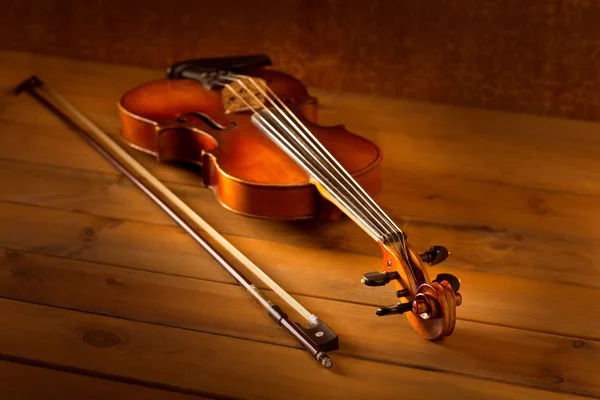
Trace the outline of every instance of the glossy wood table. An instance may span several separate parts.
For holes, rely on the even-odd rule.
[[[384,180],[380,203],[404,229],[417,249],[424,250],[437,243],[447,246],[453,254],[444,264],[432,268],[432,273],[449,272],[461,278],[463,299],[454,334],[440,342],[429,342],[416,335],[404,316],[376,317],[375,309],[395,302],[392,287],[373,288],[360,285],[361,274],[380,268],[379,246],[348,219],[333,224],[268,222],[238,216],[221,207],[192,170],[157,163],[148,156],[130,152],[213,226],[339,335],[341,349],[330,354],[336,365],[329,371],[318,366],[203,250],[144,195],[59,120],[27,96],[11,97],[3,93],[34,72],[104,129],[118,137],[117,101],[121,93],[147,80],[164,76],[162,71],[83,62],[7,51],[0,53],[0,83],[3,90],[0,121],[0,399],[105,398],[182,399],[186,398],[285,399],[562,399],[600,396],[600,124],[426,104],[357,95],[311,92],[321,100],[321,124],[345,124],[349,130],[373,139],[384,151]]]

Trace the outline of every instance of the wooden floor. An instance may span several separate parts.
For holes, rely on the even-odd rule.
[[[187,203],[339,335],[341,350],[330,354],[335,364],[331,371],[319,367],[203,250],[158,208],[56,118],[26,95],[2,97],[0,116],[0,399],[98,399],[129,398],[154,399],[414,399],[433,398],[482,399],[567,399],[600,395],[600,124],[312,91],[320,99],[322,124],[344,123],[348,129],[371,139],[384,149],[384,191],[379,200],[421,251],[441,243],[453,253],[447,262],[432,269],[432,273],[450,272],[461,278],[463,301],[453,336],[435,343],[419,338],[403,316],[376,317],[375,308],[394,303],[393,288],[365,288],[359,281],[363,273],[380,268],[379,246],[349,220],[327,225],[277,223],[244,218],[223,209],[193,173],[132,153]],[[0,83],[3,93],[34,72],[107,131],[118,135],[117,99],[123,92],[147,80],[163,76],[161,71],[80,62],[20,53],[0,52]]]

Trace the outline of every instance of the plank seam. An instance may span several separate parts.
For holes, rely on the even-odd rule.
[[[144,273],[169,276],[179,279],[187,279],[204,282],[240,287],[236,282],[228,282],[179,274],[174,274],[142,268],[84,259],[80,258],[72,258],[59,255],[38,252],[30,250],[13,249],[0,246],[0,250],[4,250],[6,254],[11,252],[29,254],[50,258],[70,260],[91,264],[99,267],[106,266],[120,268],[134,272],[138,271]],[[476,324],[493,326],[521,331],[538,333],[577,340],[578,339],[600,342],[600,339],[594,337],[580,336],[574,336],[548,331],[524,328],[485,321],[481,321],[457,316],[457,320]],[[290,291],[289,293],[296,296],[313,299],[330,301],[340,303],[344,303],[367,307],[379,307],[381,304],[345,300]],[[260,289],[270,293],[275,294],[268,287],[257,284]]]
[[[551,194],[558,194],[582,196],[592,198],[600,198],[600,195],[577,191],[571,191],[552,189],[540,186],[526,186],[521,184],[517,184],[506,181],[481,179],[460,176],[452,174],[438,174],[439,177],[450,177],[450,178],[463,180],[466,182],[474,182],[488,184],[496,186],[505,186],[513,188],[535,190]],[[3,110],[0,110],[0,122],[34,128],[38,129],[42,128],[46,129],[50,127],[42,124],[33,124],[17,120],[5,119],[7,118],[1,116]],[[162,182],[176,183],[187,186],[194,186],[190,184],[176,181],[166,180]],[[112,132],[107,134],[112,138],[118,138],[121,136]],[[384,169],[395,171],[404,171],[400,168],[392,168],[384,167]],[[51,165],[40,163],[26,162],[36,165],[44,165],[51,166]],[[72,168],[78,170],[92,172],[92,170],[86,170],[78,168]],[[89,96],[74,94],[79,97],[91,97]],[[58,125],[52,125],[51,128],[58,129]],[[7,160],[19,162],[21,160],[15,160],[5,159]],[[109,172],[102,172],[106,174],[114,174]]]
[[[218,400],[246,400],[243,398],[225,396],[213,393],[198,391],[200,390],[191,390],[173,385],[169,385],[156,382],[127,377],[119,375],[105,373],[83,368],[74,367],[53,363],[37,360],[30,359],[23,357],[0,353],[0,360],[20,364],[43,368],[78,375],[86,376],[143,387],[165,391]]]
[[[86,212],[78,210],[65,210],[57,207],[26,203],[9,200],[0,200],[0,204],[5,203],[25,207],[30,207],[45,210],[49,210],[57,212],[87,216],[102,219],[140,224],[151,226],[156,226],[179,230],[176,225],[166,224],[119,217],[120,218],[111,217],[91,212]],[[559,282],[541,279],[527,278],[506,274],[494,274],[483,270],[473,269],[474,272],[485,273],[493,276],[506,277],[520,279],[525,279],[529,281],[536,282],[552,283],[557,284],[596,290],[598,287],[566,282]],[[349,249],[343,250],[327,249],[332,252],[370,257],[376,257],[368,253],[354,251]],[[415,219],[409,222],[430,226],[435,226],[445,228],[451,225]],[[222,234],[225,236],[247,239],[257,239],[256,237],[236,234]],[[288,242],[279,242],[274,240],[258,239],[259,240],[288,245]],[[475,225],[465,226],[477,230],[478,226]],[[486,231],[486,227],[479,227],[479,230]],[[502,230],[494,230],[495,233],[502,233]],[[565,237],[559,237],[564,241]],[[509,229],[505,232],[511,232]],[[309,247],[316,249],[316,247]]]
[[[78,373],[90,376],[106,379],[177,392],[184,394],[191,394],[205,397],[209,396],[217,400],[244,400],[239,398],[223,396],[197,391],[192,391],[174,386],[147,381],[89,370],[82,368],[67,366],[0,353],[0,360],[19,362],[24,364],[35,365],[67,372]],[[518,386],[536,390],[553,392],[578,396],[584,398],[600,398],[569,391],[556,389],[513,381],[497,379],[430,367],[425,367],[414,364],[408,364],[349,354],[338,350],[337,355],[344,357],[369,362],[381,363],[395,367],[408,368],[435,373],[454,375],[512,386]],[[44,308],[52,308],[64,310],[80,314],[87,314],[94,315],[104,318],[126,321],[136,324],[156,326],[195,333],[224,337],[232,339],[281,347],[300,351],[299,347],[252,339],[191,329],[141,321],[107,315],[100,313],[83,311],[60,306],[52,306],[29,301],[17,300],[3,296],[0,297],[7,300],[29,304]]]

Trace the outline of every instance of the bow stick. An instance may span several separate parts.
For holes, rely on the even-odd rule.
[[[311,313],[299,303],[207,223],[149,172],[96,125],[67,101],[63,96],[50,88],[36,76],[32,76],[18,85],[12,91],[15,95],[26,92],[56,115],[130,180],[147,195],[187,232],[241,285],[267,310],[269,316],[282,327],[310,353],[313,358],[326,368],[331,368],[333,363],[326,352],[339,349],[338,336],[315,315]],[[245,266],[267,286],[276,293],[308,322],[308,329],[291,320],[285,312],[270,299],[198,233],[194,226],[203,230],[223,247],[234,257]],[[44,89],[54,101],[79,119],[92,133],[83,129],[64,112],[39,93],[39,89]]]

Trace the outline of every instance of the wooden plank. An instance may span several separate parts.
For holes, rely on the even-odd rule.
[[[416,335],[403,317],[376,318],[371,307],[299,296],[299,301],[318,314],[340,336],[341,350],[330,355],[336,359],[338,354],[431,370],[443,371],[587,395],[600,395],[600,371],[595,367],[600,361],[599,342],[538,333],[459,320],[454,335],[438,343],[426,341]],[[242,288],[231,285],[113,267],[108,265],[82,262],[10,251],[0,261],[0,295],[9,298],[135,320],[294,347],[300,347],[269,319],[264,311],[251,300]]]
[[[597,133],[599,124],[595,122],[546,117],[528,114],[503,112],[389,99],[382,97],[371,97],[348,93],[323,93],[327,106],[320,113],[323,119],[331,123],[343,123],[361,135],[374,138],[387,154],[388,162],[412,170],[436,174],[440,179],[456,178],[474,182],[486,182],[504,185],[534,188],[555,192],[563,192],[596,195],[600,194],[600,188],[598,184],[600,143]]]
[[[452,178],[436,179],[435,175],[417,171],[404,171],[400,175],[394,167],[385,169],[385,189],[378,199],[384,209],[395,219],[407,223],[425,221],[436,224],[465,226],[472,225],[487,226],[491,230],[508,230],[526,234],[584,237],[600,238],[600,204],[594,196],[580,195],[504,185]],[[0,121],[0,129],[12,132],[0,138],[0,159],[64,167],[111,174],[116,174],[115,169],[72,132],[64,127],[54,127],[42,130],[26,124]],[[198,187],[199,176],[191,170],[158,163],[150,157],[129,151],[147,168],[168,185],[182,191],[178,183]]]
[[[541,212],[512,212],[526,196],[509,189],[505,192],[495,191],[497,202],[505,207],[494,211],[469,213],[471,209],[479,209],[474,199],[433,199],[432,206],[422,207],[423,195],[397,196],[421,209],[421,214],[403,215],[404,203],[395,205],[390,214],[406,221],[402,226],[410,235],[412,243],[418,249],[427,249],[433,244],[444,244],[452,251],[452,257],[445,264],[452,268],[484,271],[539,280],[596,287],[600,286],[600,269],[596,267],[595,260],[600,259],[600,251],[595,244],[600,224],[600,203],[590,196],[557,195],[554,204],[566,210],[548,214],[561,215],[555,218],[543,212],[543,200],[539,196]],[[132,185],[117,179],[116,173],[108,177],[32,168],[3,163],[4,178],[8,184],[1,198],[31,204],[56,205],[60,208],[83,210],[108,217],[143,219],[148,221],[172,224]],[[333,224],[319,224],[311,222],[288,224],[250,219],[236,215],[222,208],[209,190],[192,186],[169,184],[171,188],[221,232],[234,235],[240,234],[273,241],[322,247],[375,256],[380,250],[359,228],[347,220]],[[66,165],[82,166],[92,164],[97,155],[76,137],[71,136],[68,144],[52,143],[62,149],[55,157],[46,150],[52,147],[50,138],[29,138],[30,132],[25,130],[22,136],[18,130],[12,135],[4,135],[0,156],[23,154],[22,161],[59,160]],[[41,183],[46,190],[53,192],[62,190],[75,191],[74,195],[61,194],[57,197],[41,197],[37,189]],[[177,176],[178,172],[174,167],[162,169],[147,157],[141,157],[155,172],[166,171],[166,175]],[[444,221],[441,215],[446,213],[446,203],[451,212],[459,216],[451,221]],[[97,165],[103,165],[101,171],[115,171],[104,161],[97,158]],[[190,170],[180,175],[198,180]],[[133,214],[129,204],[142,204]],[[504,217],[507,223],[498,227],[493,226]],[[22,174],[22,178],[11,180],[12,174]],[[25,143],[33,143],[34,149],[28,150]],[[510,197],[518,197],[515,202],[505,201]],[[388,204],[395,203],[390,193]],[[25,184],[26,179],[35,180],[30,184]],[[71,184],[60,180],[77,181]],[[71,203],[71,207],[57,204]],[[72,150],[61,153],[72,146]]]
[[[438,176],[438,180],[451,178],[533,187],[553,191],[599,195],[600,187],[596,184],[600,179],[598,155],[600,144],[596,134],[598,123],[488,110],[473,109],[372,96],[343,93],[332,93],[311,89],[312,93],[318,97],[321,105],[321,122],[325,125],[344,123],[352,131],[375,140],[386,152],[386,160],[399,160],[403,170],[429,172]],[[114,104],[125,91],[146,81],[164,76],[164,71],[76,61],[60,58],[10,52],[1,52],[5,59],[1,84],[7,89],[26,76],[35,72],[47,77],[56,89],[61,90],[92,116],[100,118],[100,122],[112,121],[110,127],[115,133],[118,126]],[[18,104],[11,100],[1,118],[11,119]],[[16,112],[26,120],[31,121],[31,112]]]
[[[0,158],[4,160],[11,160],[90,171],[115,174],[115,168],[74,133],[63,126],[51,127],[42,127],[21,123],[8,122],[0,120],[0,129],[10,132],[10,134],[2,135],[0,141]],[[186,183],[192,186],[198,186],[198,174],[192,170],[185,169],[162,163],[158,163],[151,157],[123,146],[129,153],[160,179],[165,182]],[[116,136],[112,135],[114,139],[120,140]],[[48,118],[56,118],[52,114]]]
[[[384,399],[399,395],[405,398],[421,398],[425,386],[429,395],[436,396],[451,395],[463,399],[493,398],[498,399],[558,399],[579,398],[569,394],[540,390],[451,374],[421,370],[357,359],[338,355],[336,364],[332,370],[321,369],[301,350],[227,337],[176,329],[7,300],[0,300],[0,314],[5,322],[0,334],[0,354],[42,361],[46,363],[116,375],[124,378],[155,382],[189,391],[201,391],[215,395],[247,398],[280,399],[284,392],[287,399],[329,399],[333,397]]]
[[[4,399],[33,400],[58,398],[63,399],[77,399],[96,400],[112,398],[122,399],[129,398],[141,398],[149,400],[182,400],[207,399],[204,397],[194,396],[145,387],[82,375],[12,362],[0,360],[0,393]]]
[[[34,73],[49,84],[68,88],[66,92],[83,94],[93,92],[97,96],[108,99],[128,89],[132,82],[145,81],[164,77],[165,70],[142,68],[117,64],[68,59],[61,57],[32,53],[4,50],[0,51],[0,87],[8,90]],[[3,95],[7,90],[2,90]]]
[[[0,247],[103,263],[227,283],[235,282],[191,238],[178,228],[48,209],[0,202]],[[443,268],[461,278],[461,291],[465,300],[458,310],[458,318],[570,336],[600,339],[600,322],[588,317],[600,312],[600,290],[514,278],[493,274]],[[378,257],[363,256],[324,248],[314,248],[285,244],[278,244],[253,238],[226,236],[231,242],[254,261],[286,290],[293,293],[379,306],[391,304],[394,298],[392,289],[366,287],[358,282],[364,271],[377,269],[380,261]]]

